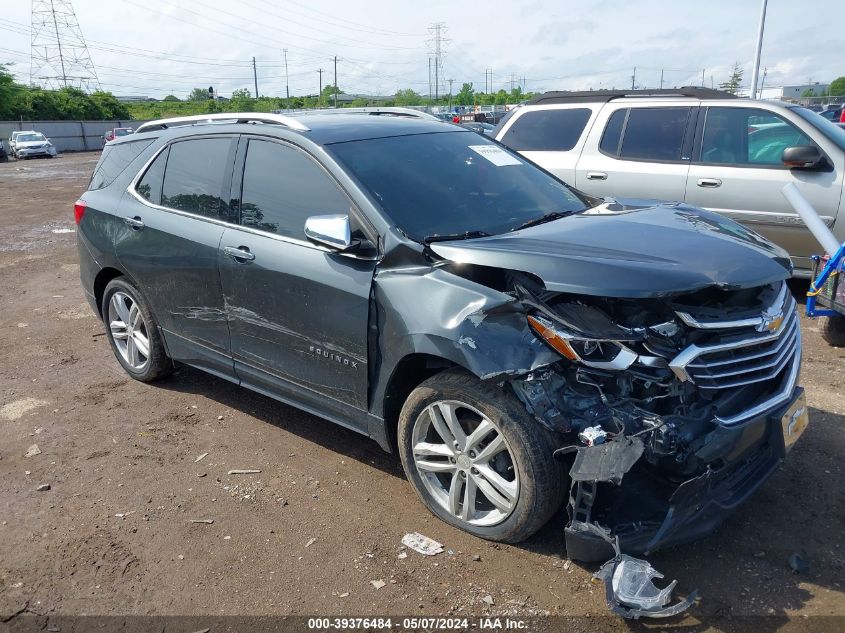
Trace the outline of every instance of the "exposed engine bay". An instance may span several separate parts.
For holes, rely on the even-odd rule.
[[[694,539],[719,524],[724,513],[711,511],[711,506],[732,507],[749,495],[779,461],[784,451],[774,434],[780,428],[759,416],[795,399],[801,345],[794,302],[784,282],[736,291],[712,288],[680,296],[634,300],[587,297],[547,292],[529,277],[513,279],[515,296],[529,309],[528,321],[535,334],[560,353],[563,360],[510,381],[510,386],[534,418],[560,438],[561,446],[554,455],[568,464],[571,483],[566,531],[567,556],[586,561],[606,561],[603,578],[610,584],[612,566],[646,569],[647,564],[620,552],[645,552]]]

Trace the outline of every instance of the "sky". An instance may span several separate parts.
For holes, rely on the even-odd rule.
[[[485,89],[490,68],[495,91],[522,84],[527,91],[630,88],[633,76],[637,87],[658,88],[662,70],[665,87],[703,84],[716,86],[727,79],[735,61],[745,70],[744,85],[749,86],[761,4],[760,0],[545,0],[487,0],[478,2],[383,0],[146,0],[142,3],[121,0],[72,0],[102,88],[118,95],[187,96],[193,87],[213,86],[224,97],[243,87],[253,91],[252,57],[256,59],[259,94],[284,97],[286,88],[284,48],[287,52],[289,92],[293,95],[317,93],[322,68],[322,86],[333,84],[334,60],[337,55],[337,83],[345,93],[390,94],[407,87],[426,95],[429,91],[429,60],[435,53],[434,23],[443,23],[439,92],[458,91],[462,83],[471,81],[478,92]],[[841,0],[790,1],[769,0],[762,56],[766,86],[827,82],[845,74],[845,37],[841,24]],[[19,80],[29,84],[31,0],[4,0],[0,21],[0,63],[10,63]]]

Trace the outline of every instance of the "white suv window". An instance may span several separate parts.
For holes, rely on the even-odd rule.
[[[812,140],[791,123],[771,112],[755,108],[727,107],[710,107],[707,111],[700,149],[697,158],[700,163],[745,166],[782,166],[781,157],[784,149],[791,146],[815,146]]]
[[[614,157],[631,160],[674,162],[682,160],[682,152],[689,119],[691,111],[691,107],[654,107],[623,109],[617,110],[609,119],[601,140],[600,147],[601,151]]]
[[[500,141],[515,151],[569,151],[575,146],[592,114],[590,108],[573,108],[569,109],[535,110],[526,112],[514,121]]]

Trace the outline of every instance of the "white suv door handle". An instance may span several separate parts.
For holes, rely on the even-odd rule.
[[[710,178],[702,178],[697,180],[697,184],[699,187],[712,188],[716,188],[721,186],[722,182],[720,179]]]
[[[591,171],[586,173],[586,178],[589,180],[607,180],[608,174],[604,172]]]

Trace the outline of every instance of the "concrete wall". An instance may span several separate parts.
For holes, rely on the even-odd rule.
[[[129,127],[136,128],[144,122],[139,120],[125,120],[123,121],[0,121],[0,138],[8,151],[8,140],[12,131],[31,130],[40,132],[49,138],[58,151],[75,151],[98,150],[105,144],[101,137],[109,130],[116,127]]]

